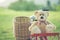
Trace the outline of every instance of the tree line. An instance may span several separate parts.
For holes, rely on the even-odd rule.
[[[35,5],[33,1],[29,2],[28,2],[24,0],[19,0],[19,1],[12,3],[11,4],[8,8],[13,10],[20,11],[32,11],[40,9],[47,9],[51,11],[60,11],[60,0],[59,0],[57,4],[54,4],[52,7],[51,4],[50,0],[47,0],[47,6],[41,5]]]

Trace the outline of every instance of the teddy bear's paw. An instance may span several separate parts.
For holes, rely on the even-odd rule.
[[[46,26],[46,32],[51,33],[54,31],[54,26],[50,24]]]

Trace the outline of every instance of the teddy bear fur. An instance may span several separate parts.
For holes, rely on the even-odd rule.
[[[49,21],[47,21],[47,18],[49,15],[48,11],[37,10],[37,12],[36,10],[34,14],[37,20],[38,21],[33,21],[30,27],[29,28],[30,33],[31,31],[31,34],[44,33],[52,33],[56,28],[56,26],[52,23]]]

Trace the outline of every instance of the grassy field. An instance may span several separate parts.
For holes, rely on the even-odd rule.
[[[30,11],[26,12],[28,11],[16,11],[5,9],[0,8],[0,40],[15,40],[15,38],[13,32],[13,18],[17,16],[31,16],[34,12],[33,11],[29,12]],[[50,17],[49,15],[48,20],[49,20],[56,25],[57,29],[56,30],[58,33],[60,30],[60,12],[52,12],[52,11],[48,13],[50,13]],[[56,40],[56,39],[55,38],[55,40]]]

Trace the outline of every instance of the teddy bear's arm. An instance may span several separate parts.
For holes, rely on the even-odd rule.
[[[47,21],[47,25],[52,25],[56,31],[56,26],[52,23],[53,22]]]
[[[31,27],[30,25],[28,29],[29,29],[30,32],[31,30],[35,25],[37,22],[35,21],[31,24]]]

